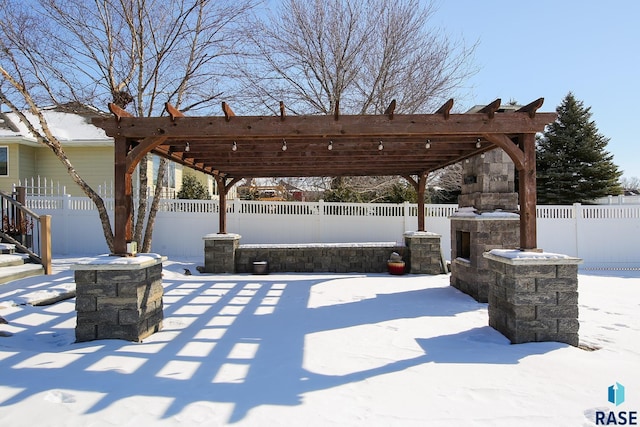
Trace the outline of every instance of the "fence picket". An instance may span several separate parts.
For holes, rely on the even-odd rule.
[[[227,209],[230,231],[242,235],[242,243],[299,243],[330,242],[401,241],[403,231],[414,231],[417,227],[417,205],[408,203],[398,204],[370,204],[321,202],[281,202],[230,200]],[[536,210],[538,221],[538,246],[547,251],[582,257],[586,267],[640,268],[640,251],[635,250],[640,237],[640,205],[595,205],[585,206],[577,204],[572,206],[538,206]],[[217,231],[219,205],[217,200],[195,200],[161,199],[157,216],[152,250],[170,256],[203,256],[202,236]],[[53,252],[57,255],[72,253],[103,253],[107,250],[94,204],[87,197],[55,196],[35,196],[32,191],[27,198],[27,206],[38,213],[52,215]],[[457,205],[425,205],[427,229],[442,235],[442,247],[446,258],[450,259],[450,227],[449,218],[457,209]],[[112,211],[114,206],[113,198],[104,198],[108,210]]]

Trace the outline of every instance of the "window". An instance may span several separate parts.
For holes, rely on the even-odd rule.
[[[175,180],[176,164],[171,161],[167,161],[167,167],[166,172],[162,183],[162,187],[169,188],[175,188]],[[160,160],[159,156],[153,156],[153,184],[158,186],[157,180],[159,168]]]
[[[0,147],[0,176],[8,176],[9,174],[9,169],[8,162],[9,152],[8,147],[4,146]]]

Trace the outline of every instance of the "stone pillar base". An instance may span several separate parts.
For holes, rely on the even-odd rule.
[[[203,237],[204,243],[205,261],[204,272],[211,273],[235,273],[235,253],[240,241],[241,235],[230,233],[228,234],[209,234]]]
[[[75,332],[77,342],[105,339],[120,339],[138,342],[161,329],[163,318],[163,309],[162,262],[167,259],[156,254],[140,254],[135,257],[99,256],[73,266],[75,271],[77,324]]]
[[[493,250],[484,254],[489,263],[489,267],[496,272],[496,281],[489,287],[489,325],[504,334],[513,344],[531,342],[556,341],[578,346],[579,341],[577,265],[583,260],[564,255],[544,253],[524,252],[517,250]]]
[[[405,243],[408,249],[408,263],[409,272],[413,274],[440,274],[446,272],[446,266],[443,265],[440,242],[441,236],[437,234],[429,232],[406,232],[404,235]]]

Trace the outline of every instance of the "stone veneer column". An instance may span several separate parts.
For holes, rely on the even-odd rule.
[[[230,233],[226,234],[209,234],[203,237],[204,243],[205,261],[204,272],[211,273],[235,273],[235,252],[239,245],[241,236],[237,234]]]
[[[135,257],[122,257],[105,255],[89,259],[73,266],[75,273],[77,322],[75,332],[77,342],[89,341],[99,339],[121,339],[138,342],[162,328],[163,310],[162,262],[167,259],[156,254],[140,254]]]
[[[476,301],[484,303],[488,302],[489,287],[495,282],[496,273],[489,268],[487,259],[483,258],[484,253],[493,249],[518,247],[519,241],[519,214],[503,212],[490,212],[482,214],[478,214],[468,208],[463,208],[458,212],[450,217],[451,231],[451,265],[452,273],[450,279],[450,285],[473,297]],[[468,253],[463,253],[462,243],[459,234],[467,232],[469,241]]]
[[[564,255],[532,252],[524,252],[517,250],[493,250],[484,254],[489,262],[489,266],[497,275],[496,282],[489,288],[489,325],[503,334],[514,344],[529,342],[556,341],[578,346],[579,341],[577,265],[583,260]]]
[[[406,232],[404,235],[405,243],[408,249],[408,257],[403,258],[409,263],[409,272],[413,274],[440,274],[445,272],[445,267],[442,263],[441,247],[440,245],[441,235],[430,232]]]

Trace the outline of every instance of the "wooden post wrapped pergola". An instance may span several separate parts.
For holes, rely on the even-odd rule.
[[[226,194],[233,185],[245,178],[275,177],[348,176],[404,176],[418,191],[418,231],[425,231],[424,210],[424,194],[429,173],[498,147],[504,150],[513,161],[519,174],[520,232],[520,248],[524,250],[536,249],[536,186],[535,135],[556,118],[556,113],[537,113],[543,102],[541,98],[514,112],[501,112],[499,99],[475,113],[452,114],[453,99],[432,114],[395,114],[395,99],[382,115],[340,115],[337,109],[335,115],[286,116],[284,103],[280,104],[280,116],[236,116],[226,103],[222,103],[223,116],[187,117],[170,104],[166,104],[167,117],[134,117],[111,103],[110,109],[114,117],[93,118],[93,124],[104,129],[107,135],[115,139],[115,216],[114,255],[127,255],[127,243],[132,237],[132,174],[143,156],[150,152],[215,177],[220,198],[219,233],[226,233]]]

